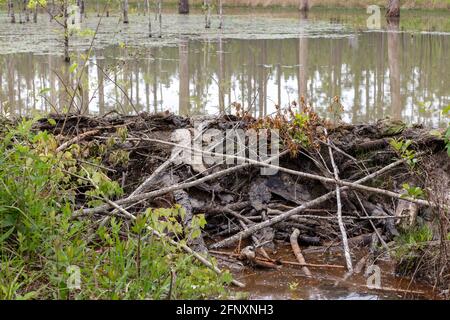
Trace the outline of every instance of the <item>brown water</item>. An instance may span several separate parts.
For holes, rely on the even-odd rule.
[[[436,32],[436,26],[429,23],[417,23],[419,30],[403,31],[414,18],[404,18],[400,24],[386,27],[391,30],[368,31],[361,27],[367,16],[364,12],[342,13],[333,18],[330,12],[317,12],[306,18],[284,11],[265,11],[235,13],[226,16],[224,30],[220,32],[214,28],[204,31],[202,15],[177,16],[168,14],[164,16],[163,38],[148,38],[146,16],[134,16],[129,27],[118,23],[117,16],[103,20],[94,51],[87,65],[76,100],[77,108],[83,112],[102,114],[115,110],[122,113],[149,112],[168,110],[185,115],[226,112],[233,112],[231,105],[237,102],[257,116],[275,111],[275,105],[285,106],[303,95],[321,115],[354,123],[365,122],[387,117],[400,118],[408,122],[420,122],[432,127],[445,126],[449,119],[440,111],[450,104],[450,54],[450,33],[446,32],[450,14],[445,12],[431,16],[429,21],[438,21],[443,31]],[[35,112],[65,111],[69,101],[62,88],[75,85],[79,74],[68,72],[68,66],[61,61],[57,27],[42,16],[38,24],[8,24],[5,19],[0,19],[0,111],[4,114],[31,114]],[[81,56],[90,42],[88,38],[75,36],[72,40],[73,60],[82,65]],[[344,111],[329,107],[334,96],[340,96]],[[92,15],[83,25],[93,29],[99,19]],[[348,22],[349,17],[353,17],[353,22]]]
[[[279,270],[265,269],[247,269],[241,273],[237,273],[236,277],[246,284],[245,291],[249,293],[248,298],[253,299],[336,299],[350,300],[411,299],[436,299],[437,297],[433,292],[432,287],[423,284],[403,277],[396,276],[393,264],[386,260],[380,259],[376,263],[381,269],[381,289],[370,289],[367,285],[367,279],[370,275],[364,275],[364,268],[360,274],[354,275],[344,280],[345,276],[345,269],[310,268],[313,278],[305,277],[300,267],[283,267]],[[345,265],[344,258],[338,253],[331,254],[305,254],[305,258],[308,263],[324,264]],[[280,260],[296,261],[290,246],[283,246],[275,256]],[[364,255],[364,250],[357,250],[352,253],[355,262]]]

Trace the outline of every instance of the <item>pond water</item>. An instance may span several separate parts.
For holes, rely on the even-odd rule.
[[[354,123],[366,122],[388,117],[402,119],[409,123],[420,122],[432,127],[445,126],[449,120],[441,112],[450,102],[450,54],[450,13],[444,12],[417,17],[414,13],[406,13],[399,24],[383,25],[381,30],[368,30],[364,25],[368,15],[363,11],[314,11],[308,18],[290,10],[234,10],[226,15],[224,29],[220,31],[216,28],[217,18],[213,18],[213,28],[205,31],[203,15],[196,13],[184,17],[168,12],[163,15],[162,38],[148,36],[148,18],[142,15],[131,16],[129,25],[120,24],[117,15],[102,19],[93,51],[79,82],[74,111],[102,114],[115,110],[121,113],[154,112],[169,110],[184,115],[232,112],[237,102],[256,116],[273,113],[277,104],[283,107],[303,96],[322,116]],[[90,37],[77,35],[71,38],[72,60],[80,65],[75,72],[70,73],[61,56],[61,30],[44,15],[39,16],[38,24],[9,24],[5,13],[0,18],[0,111],[5,114],[31,114],[35,112],[65,111],[69,100],[63,88],[77,86],[83,57],[90,45]],[[99,20],[94,13],[82,23],[83,28],[95,29]],[[339,96],[342,108],[332,104],[334,96]],[[153,34],[159,31],[153,22]]]
[[[62,61],[61,29],[44,14],[39,14],[38,23],[10,24],[5,13],[0,13],[0,115],[31,115],[35,113],[66,112],[72,90],[76,87],[75,108],[69,110],[101,115],[115,111],[126,114],[169,110],[182,115],[216,114],[232,111],[237,103],[256,116],[271,114],[277,105],[284,107],[303,96],[321,116],[353,123],[370,122],[387,117],[401,119],[409,123],[419,122],[431,127],[447,126],[449,119],[441,111],[450,104],[450,12],[405,12],[400,23],[387,25],[383,20],[381,30],[367,30],[365,23],[368,16],[365,11],[331,10],[315,10],[307,17],[301,16],[294,10],[269,10],[227,9],[224,30],[217,30],[217,16],[213,20],[213,28],[204,30],[204,17],[198,12],[183,17],[170,11],[163,14],[162,38],[149,37],[148,18],[142,15],[131,15],[129,25],[120,24],[117,13],[102,19],[91,55],[88,59],[83,73],[83,59],[90,45],[90,37],[77,35],[71,39],[72,63],[78,63],[78,69]],[[364,287],[365,279],[341,281],[343,274],[318,271],[314,279],[301,278],[300,271],[288,268],[281,271],[248,272],[237,276],[246,282],[253,298],[326,298],[357,299],[405,298],[397,293],[373,292]],[[409,281],[400,282],[389,272],[385,278],[389,287],[409,288]],[[99,20],[93,12],[83,23],[83,28],[95,29]],[[335,96],[339,96],[343,110],[331,104]],[[158,33],[152,16],[154,35]],[[314,257],[307,257],[308,262],[314,262]]]
[[[368,283],[373,284],[374,271],[364,274],[364,269],[359,273],[345,279],[345,269],[317,268],[310,268],[312,275],[311,279],[305,276],[300,267],[293,267],[283,266],[280,270],[266,269],[251,269],[236,273],[235,277],[246,284],[244,291],[248,292],[248,299],[300,299],[365,300],[380,300],[387,299],[391,300],[404,299],[439,299],[432,287],[410,279],[396,276],[394,266],[388,259],[379,258],[376,263],[380,268],[380,289],[369,288]],[[340,252],[332,253],[311,253],[303,255],[308,263],[338,265],[345,266],[345,260]],[[273,257],[280,260],[289,261],[296,261],[290,245],[282,245]],[[356,261],[367,253],[363,249],[352,250],[352,260]]]

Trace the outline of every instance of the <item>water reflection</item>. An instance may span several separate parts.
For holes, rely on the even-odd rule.
[[[283,106],[303,95],[320,114],[335,117],[328,108],[334,96],[340,96],[344,111],[339,117],[346,121],[355,123],[387,117],[400,118],[410,122],[419,121],[431,126],[438,126],[446,123],[440,111],[450,103],[449,44],[447,35],[398,33],[398,23],[389,24],[390,32],[373,32],[357,33],[351,38],[310,38],[251,40],[225,39],[219,34],[216,39],[194,40],[182,39],[177,47],[173,46],[136,50],[116,46],[96,51],[79,80],[77,72],[71,73],[60,57],[27,53],[0,55],[0,109],[2,113],[30,114],[35,110],[47,112],[65,109],[73,100],[77,112],[103,114],[116,110],[122,113],[173,111],[184,115],[229,112],[233,103],[238,103],[257,116],[273,112],[276,104]],[[72,88],[68,94],[64,88]]]

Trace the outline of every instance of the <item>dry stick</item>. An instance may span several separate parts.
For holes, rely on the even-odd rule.
[[[156,230],[147,225],[146,228],[155,236],[160,239],[166,239],[169,243],[182,249],[187,253],[192,255],[200,262],[204,265],[212,270],[219,275],[223,272],[204,257],[199,254],[186,245],[179,243],[172,239],[160,233]],[[135,216],[114,202],[108,199],[103,199],[106,201],[112,206],[124,214],[132,220],[136,220]],[[232,282],[235,286],[244,287],[246,286],[242,283],[233,279]]]
[[[353,272],[353,269],[351,257],[345,226],[343,222],[342,215],[341,191],[341,189],[337,184],[336,187],[336,191],[337,211],[337,215],[339,228],[341,233],[344,252],[347,268],[350,273]],[[339,181],[338,169],[334,159],[333,152],[331,146],[330,140],[328,137],[328,146],[330,158],[333,169],[335,179]]]
[[[301,263],[297,262],[284,260],[266,259],[258,257],[254,259],[257,260],[268,262],[277,262],[282,264],[283,265],[303,266],[315,268],[324,268],[341,269],[345,269],[345,267],[340,265],[320,264],[305,263]],[[240,254],[233,252],[218,251],[214,250],[210,250],[209,253],[213,254],[222,255],[233,257],[240,257]]]
[[[375,225],[371,219],[369,219],[369,221],[376,234],[383,246],[386,250],[389,255],[389,249],[386,243],[377,229]],[[366,216],[366,217],[370,217],[360,198],[356,192],[354,192],[355,195],[362,209]]]
[[[56,150],[56,152],[59,152],[64,150],[73,144],[78,142],[82,140],[87,137],[95,135],[100,131],[96,129],[96,130],[87,131],[87,132],[80,134],[72,139],[69,140],[59,146]]]
[[[231,155],[219,153],[205,151],[187,146],[157,139],[128,138],[127,140],[147,141],[160,143],[179,147],[203,154],[207,155],[216,156],[239,160],[243,162],[248,162],[249,164],[258,165],[282,171],[294,175],[309,179],[320,181],[324,183],[336,184],[342,187],[349,187],[353,189],[358,189],[363,191],[381,194],[390,197],[403,200],[425,206],[432,207],[436,207],[437,205],[428,201],[405,196],[404,194],[401,194],[387,190],[367,186],[356,183],[332,178],[328,178],[318,175],[290,169],[267,163],[271,161],[263,162],[240,156]]]
[[[246,168],[253,165],[253,163],[243,163],[243,164],[222,170],[191,182],[183,183],[174,185],[169,187],[154,191],[137,195],[133,197],[128,197],[115,202],[120,205],[136,202],[141,200],[150,199],[176,190],[189,188],[194,187],[204,182],[218,178],[229,174],[230,173]],[[82,209],[78,211],[78,214],[84,215],[89,214],[101,213],[111,208],[108,204],[94,208]],[[257,162],[260,164],[264,164],[270,162],[279,157],[287,153],[288,151],[287,149],[279,154],[272,157],[268,159],[263,162]],[[77,215],[73,216],[76,217]]]
[[[316,206],[330,199],[335,196],[335,191],[332,191],[324,195],[286,212],[275,217],[260,223],[254,225],[245,230],[238,233],[211,246],[211,248],[215,249],[232,244],[241,239],[247,238],[250,235],[264,228],[268,227],[285,220],[305,210]],[[405,159],[401,159],[367,176],[356,181],[354,184],[360,184],[368,181],[384,173],[397,166],[407,161]],[[341,187],[341,192],[349,189],[349,187]]]
[[[298,244],[298,237],[300,233],[299,229],[294,229],[294,230],[290,237],[290,241],[294,254],[296,257],[299,263],[304,264],[306,264],[306,262],[300,248]],[[309,269],[305,266],[302,269],[306,276],[311,277],[312,275]]]

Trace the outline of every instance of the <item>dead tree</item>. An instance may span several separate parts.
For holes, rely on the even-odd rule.
[[[151,14],[150,5],[149,1],[151,0],[146,0],[145,3],[145,9],[146,13],[148,16],[148,23],[149,37],[152,37],[152,25],[151,21],[152,19]]]
[[[128,14],[128,10],[129,6],[128,4],[128,0],[123,0],[123,22],[124,24],[128,24],[129,23]]]
[[[223,0],[219,0],[219,29],[222,29],[223,25]]]
[[[14,8],[14,4],[12,0],[11,0],[9,5],[10,9],[9,9],[10,11],[11,23],[16,23],[15,13]]]
[[[210,28],[211,26],[211,0],[204,0],[205,19],[205,28]]]
[[[161,38],[162,36],[162,0],[158,0],[157,7],[157,18],[159,26],[159,32],[158,37]]]
[[[400,17],[400,0],[389,0],[388,3],[386,15],[386,17]]]
[[[35,5],[33,9],[33,23],[37,23],[38,17],[38,5]]]
[[[179,14],[188,14],[189,12],[189,0],[179,0],[179,4],[178,8]]]
[[[28,2],[30,1],[26,0],[23,0],[23,7],[22,9],[25,17],[25,21],[28,22],[30,22],[30,17],[28,7]]]
[[[309,0],[300,0],[299,10],[304,12],[309,11],[310,7],[309,2]]]

